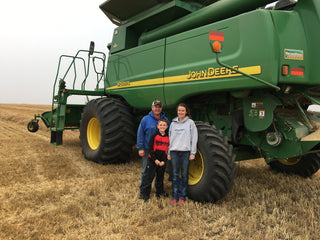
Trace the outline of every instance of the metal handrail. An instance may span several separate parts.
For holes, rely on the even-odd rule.
[[[85,87],[90,71],[90,62],[91,58],[96,59],[100,59],[102,62],[102,72],[100,73],[98,72],[94,63],[93,64],[94,71],[97,75],[97,81],[96,88],[98,89],[99,84],[104,77],[105,67],[105,61],[106,57],[104,53],[85,50],[79,50],[75,56],[65,55],[61,55],[59,59],[58,67],[55,79],[53,88],[52,105],[52,114],[53,112],[55,103],[58,103],[57,114],[60,109],[60,100],[62,96],[61,85],[64,81],[69,73],[71,68],[73,67],[74,77],[73,79],[72,90],[75,91],[75,85],[78,77],[77,73],[76,62],[77,59],[81,61],[85,75],[83,80],[81,83],[81,91],[84,91],[82,95],[86,95],[88,101],[88,96],[85,91]],[[55,97],[56,89],[62,61],[65,58],[72,58],[72,60],[58,85],[58,92],[56,102]],[[81,53],[88,53],[86,60],[78,55]],[[72,95],[72,91],[70,90],[71,93],[65,92],[67,95],[63,98],[66,102],[66,98],[70,95]],[[101,57],[91,56],[94,54],[101,55]],[[57,118],[57,123],[54,125],[58,125],[59,118]]]
[[[59,76],[61,65],[63,58],[72,58],[72,62],[69,65],[63,77],[62,76],[62,80],[59,84],[59,91],[60,89],[61,83],[62,83],[68,74],[72,66],[73,66],[74,70],[74,77],[72,89],[75,89],[75,84],[77,79],[76,60],[77,59],[81,60],[83,67],[85,75],[83,80],[81,84],[81,90],[85,90],[85,87],[87,79],[89,75],[90,65],[90,52],[87,50],[79,50],[76,54],[75,56],[65,55],[61,55],[59,59],[58,67],[54,83],[53,90],[52,110],[53,110],[54,100],[56,91],[57,81]],[[105,67],[105,61],[106,57],[104,53],[102,52],[93,52],[93,54],[99,54],[103,56],[101,57],[94,56],[93,59],[99,59],[102,61],[103,65],[103,69],[101,73],[98,73],[94,64],[93,63],[94,70],[97,75],[97,81],[96,88],[98,88],[99,84],[104,77]],[[84,58],[80,57],[79,56],[80,53],[88,53],[88,59],[87,64]],[[60,94],[58,90],[58,99],[60,96]]]

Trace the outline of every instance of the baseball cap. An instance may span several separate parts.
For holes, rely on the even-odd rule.
[[[162,107],[162,104],[160,100],[155,100],[152,102],[152,106],[159,105]]]

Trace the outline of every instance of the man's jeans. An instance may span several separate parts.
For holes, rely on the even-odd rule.
[[[187,194],[188,180],[188,173],[190,162],[189,157],[191,152],[187,151],[171,151],[170,154],[173,173],[172,186],[172,199],[178,200],[180,199],[184,199],[184,201]],[[180,176],[180,169],[181,171],[181,179]]]
[[[144,188],[145,190],[146,184],[146,177],[147,179],[146,170],[147,162],[149,153],[145,149],[145,154],[142,158],[142,167],[141,180],[140,191],[141,193]]]

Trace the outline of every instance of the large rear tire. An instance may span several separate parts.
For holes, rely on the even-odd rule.
[[[215,127],[203,122],[196,122],[198,133],[198,149],[195,160],[191,161],[189,169],[189,174],[188,197],[194,200],[202,202],[216,202],[225,196],[231,189],[234,183],[236,169],[236,165],[234,161],[235,156],[232,152],[232,146],[227,143],[227,138],[223,136],[221,131],[217,130]]]
[[[111,98],[101,98],[90,101],[83,110],[80,126],[80,141],[82,148],[82,152],[86,159],[96,162],[105,164],[112,163],[122,163],[129,160],[132,147],[135,142],[135,133],[133,117],[130,107],[120,100]]]
[[[269,164],[272,169],[276,171],[285,173],[290,174],[297,174],[304,177],[309,177],[311,176],[319,170],[320,166],[320,153],[311,153],[303,156],[299,156],[286,159],[278,159],[271,162]]]

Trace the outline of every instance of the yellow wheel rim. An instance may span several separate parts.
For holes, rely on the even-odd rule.
[[[295,157],[288,158],[282,159],[277,160],[282,164],[285,165],[294,165],[298,163],[301,159],[301,156],[297,156]]]
[[[89,145],[92,150],[96,150],[99,147],[100,143],[101,136],[100,129],[100,125],[98,119],[93,117],[94,118],[91,118],[88,124],[87,129],[87,140]]]
[[[190,185],[194,185],[198,183],[201,179],[203,175],[204,167],[204,163],[202,155],[199,150],[197,152],[194,160],[190,162],[189,171],[189,179],[188,184]]]

